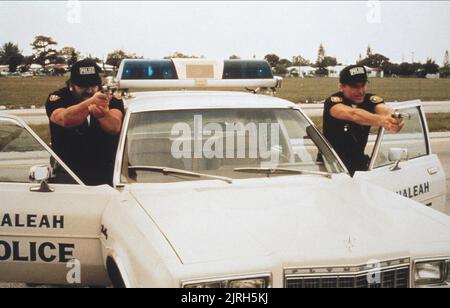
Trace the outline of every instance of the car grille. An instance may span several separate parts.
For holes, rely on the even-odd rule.
[[[367,270],[367,266],[345,267],[337,267],[317,268],[290,270],[285,270],[285,287],[288,288],[409,288],[410,267],[408,259],[383,262],[384,266],[379,265]],[[398,263],[392,267],[392,262]]]

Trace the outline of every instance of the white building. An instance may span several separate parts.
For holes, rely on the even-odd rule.
[[[328,73],[328,77],[338,78],[341,72],[347,65],[339,65],[335,66],[331,66],[327,67]],[[372,68],[365,66],[369,78],[384,78],[384,73],[383,69],[379,68]]]
[[[0,73],[5,73],[9,72],[9,65],[0,65]]]
[[[339,78],[341,71],[347,66],[345,65],[339,65],[335,66],[329,66],[327,67],[328,73],[328,77],[337,78]]]
[[[428,74],[425,76],[427,80],[428,79],[440,79],[440,73],[435,73],[437,74]]]
[[[42,65],[36,64],[31,64],[29,70],[32,72],[38,72],[42,71],[43,68]]]
[[[383,69],[379,68],[375,68],[365,67],[368,73],[368,77],[371,78],[384,78],[384,73]]]
[[[287,68],[288,71],[290,76],[297,75],[301,78],[310,77],[314,76],[315,73],[317,69],[310,66],[292,66]]]

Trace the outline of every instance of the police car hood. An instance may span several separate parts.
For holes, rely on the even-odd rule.
[[[356,180],[344,175],[338,175],[331,180],[320,176],[303,175],[241,180],[228,184],[217,181],[195,181],[172,184],[137,184],[130,188],[131,193],[158,226],[184,264],[268,256],[275,257],[286,264],[293,260],[346,259],[358,256],[367,260],[374,257],[410,257],[412,252],[426,254],[427,250],[434,251],[436,245],[450,247],[450,218],[425,206],[368,183]]]

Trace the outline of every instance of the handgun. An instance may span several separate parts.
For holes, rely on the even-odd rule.
[[[109,94],[109,95],[114,97],[117,99],[121,99],[122,97],[121,93],[118,86],[113,80],[113,78],[109,77],[108,77],[105,85],[103,85],[100,91],[105,94]]]
[[[392,117],[393,118],[399,120],[411,120],[411,114],[397,111],[395,112],[391,115]]]

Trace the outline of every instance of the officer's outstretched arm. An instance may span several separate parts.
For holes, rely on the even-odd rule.
[[[381,104],[377,104],[375,107],[375,111],[377,114],[384,115],[391,115],[395,112],[394,109],[391,108],[386,105],[387,104],[382,103]]]
[[[67,128],[75,127],[81,125],[85,121],[89,114],[89,110],[88,108],[90,104],[89,99],[79,104],[72,106],[68,108],[63,108],[57,109],[51,114],[50,121],[62,127]]]
[[[391,114],[373,114],[369,112],[359,108],[354,108],[347,106],[343,104],[336,104],[331,108],[330,112],[331,116],[337,119],[356,123],[360,125],[369,126],[381,126],[390,131],[394,131],[398,129],[398,124],[396,120],[391,117]]]
[[[116,135],[120,133],[122,124],[123,116],[122,112],[116,109],[112,109],[107,112],[105,116],[99,119],[100,127],[101,125],[102,130],[109,134],[114,135]]]

